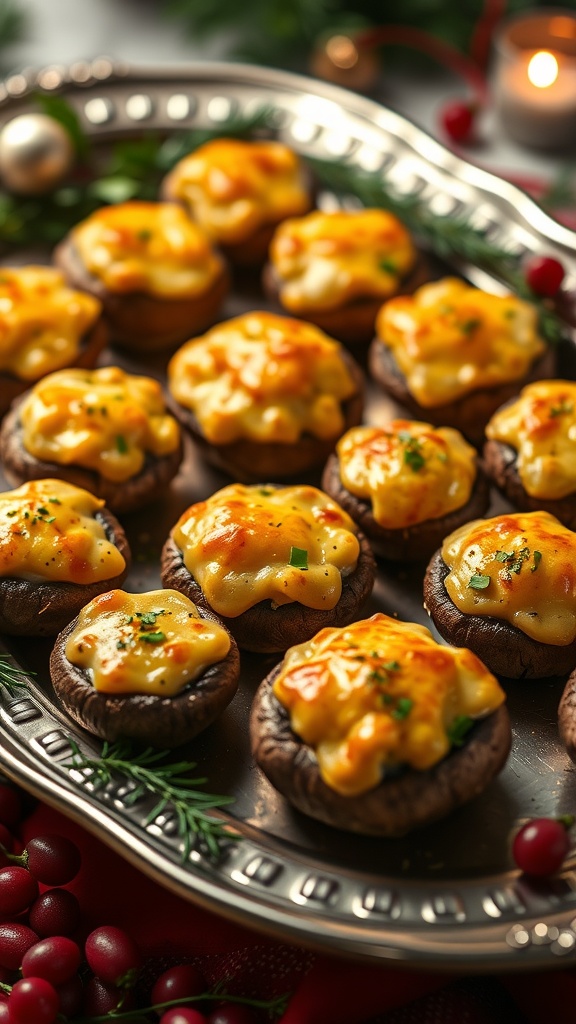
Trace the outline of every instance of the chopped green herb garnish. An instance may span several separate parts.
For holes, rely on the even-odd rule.
[[[54,516],[49,516],[43,520],[45,523],[49,524],[55,521],[56,517]]]
[[[142,626],[155,625],[157,617],[165,613],[163,609],[157,612],[152,612],[154,611],[144,613],[136,612],[136,617],[139,618],[141,629]]]
[[[425,464],[425,459],[422,453],[422,445],[419,439],[404,431],[397,434],[401,442],[405,444],[404,459],[405,464],[409,465],[414,472],[420,471]]]
[[[395,661],[390,661],[383,663],[383,667],[386,671],[390,671],[395,672],[400,670],[401,666],[399,662]]]
[[[17,511],[15,510],[11,510],[6,513],[7,517],[13,517],[17,515]]]
[[[481,319],[476,317],[477,318],[471,318],[463,322],[461,326],[462,332],[467,335],[469,335],[480,326],[482,322]]]
[[[397,274],[398,269],[395,261],[389,258],[381,258],[378,262],[380,269],[388,273],[393,275]]]
[[[118,640],[116,644],[116,648],[119,650],[123,650],[127,647],[127,643],[126,642],[122,640]]]
[[[504,551],[497,551],[494,556],[497,561],[502,562],[506,562],[511,560],[515,557],[513,552],[509,553]]]
[[[533,553],[533,559],[534,563],[531,567],[531,573],[537,570],[541,561],[542,557],[542,553],[536,549]]]
[[[464,715],[457,715],[449,726],[446,731],[451,746],[461,746],[464,742],[466,736],[474,723],[474,721],[471,717]]]
[[[292,546],[290,550],[289,565],[304,570],[308,570],[308,554],[307,550]]]
[[[570,414],[573,412],[573,404],[564,400],[557,405],[550,408],[549,414],[551,418],[555,418],[561,415]]]
[[[124,436],[122,435],[116,435],[116,445],[117,451],[121,454],[126,454],[128,451],[128,445]]]
[[[263,496],[270,496],[274,493],[272,489],[264,488],[259,488],[258,493]]]
[[[487,575],[481,574],[475,574],[471,576],[468,586],[473,589],[480,590],[486,589],[490,585],[491,577]]]
[[[55,497],[51,497],[47,499],[49,503],[60,505],[61,501],[57,498]]]
[[[125,622],[127,624],[131,624],[133,620],[133,616],[130,615],[126,617]]]
[[[49,510],[44,507],[38,507],[37,511],[39,515],[47,515],[49,514]]]
[[[392,717],[397,720],[404,720],[409,714],[413,706],[413,700],[409,698],[401,698],[397,701],[397,705],[392,713]]]
[[[160,631],[153,632],[140,632],[139,637],[142,641],[153,644],[163,642],[166,638],[165,632]]]
[[[149,241],[152,237],[152,231],[147,228],[137,231],[137,236],[138,240],[144,242]]]

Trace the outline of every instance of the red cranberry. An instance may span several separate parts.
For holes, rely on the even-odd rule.
[[[204,977],[198,968],[190,964],[173,967],[163,972],[155,982],[151,995],[151,1003],[155,1005],[182,999],[192,996],[198,996],[207,991],[208,987]]]
[[[470,104],[463,101],[456,100],[448,103],[442,109],[440,115],[441,124],[446,134],[452,141],[460,143],[470,141],[473,131],[475,119],[475,110]]]
[[[524,272],[526,281],[530,288],[538,295],[545,297],[554,297],[560,289],[565,273],[564,268],[560,261],[551,257],[532,257],[524,264]]]
[[[519,869],[526,874],[534,876],[547,876],[552,874],[560,868],[570,848],[571,843],[566,824],[559,820],[548,818],[538,818],[527,822],[514,837],[512,851],[514,859]]]

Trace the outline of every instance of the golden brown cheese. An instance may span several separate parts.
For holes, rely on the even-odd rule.
[[[576,638],[576,534],[560,524],[554,516],[539,510],[535,512],[503,515],[466,524],[446,538],[442,550],[442,558],[450,570],[445,582],[449,596],[460,611],[466,614],[489,616],[507,621],[533,639],[544,643],[561,646],[572,643]]]
[[[379,312],[376,325],[379,338],[390,349],[408,384],[409,390],[422,407],[431,408],[458,399],[474,390],[491,387],[522,378],[545,349],[545,343],[538,333],[537,312],[534,307],[512,295],[496,296],[471,287],[459,279],[447,278],[424,286],[410,296],[399,296],[388,301]]]
[[[243,242],[264,226],[307,211],[310,206],[310,198],[303,166],[297,155],[282,143],[269,141],[259,142],[222,138],[208,142],[180,161],[170,175],[171,190],[175,198],[184,202],[193,216],[213,240],[226,244],[237,244]]]
[[[32,382],[51,372],[73,363],[77,358],[82,340],[95,324],[101,312],[101,303],[93,297],[68,287],[61,272],[45,266],[25,266],[16,268],[0,267],[0,371],[11,374],[21,380]]]
[[[224,270],[222,260],[214,251],[202,228],[192,222],[178,204],[134,201],[100,208],[72,230],[72,241],[86,270],[101,281],[109,291],[116,293],[143,292],[165,298],[193,297],[208,290]]]
[[[350,429],[337,444],[340,478],[346,489],[356,496],[371,502],[375,521],[386,529],[402,529],[424,521],[441,517],[466,504],[470,497],[476,477],[476,452],[455,429],[435,428],[426,423],[397,419],[382,428],[362,426]]]
[[[26,483],[17,489],[0,493],[0,577],[33,580],[47,580],[85,585],[116,577],[125,569],[125,559],[115,545],[107,539],[104,527],[94,516],[104,506],[104,502],[86,491],[56,479],[45,479]]]
[[[359,298],[386,299],[396,291],[400,282],[414,264],[416,253],[408,232],[396,217],[384,210],[366,209],[354,211],[314,211],[305,217],[286,220],[277,228],[270,247],[270,259],[278,278],[282,305],[295,315],[305,315],[307,310],[331,310]]]
[[[270,600],[276,607],[293,601],[315,609],[333,609],[341,596],[342,577],[355,569],[360,550],[355,525],[343,509],[322,492],[311,486],[292,486],[276,489],[264,486],[233,484],[217,492],[206,501],[192,505],[179,520],[171,534],[182,554],[184,563],[200,586],[209,604],[218,614],[234,618],[261,601]]]
[[[486,434],[488,438],[510,445],[517,451],[517,469],[523,486],[527,493],[536,498],[560,499],[576,491],[576,383],[560,380],[544,380],[532,384],[523,389],[518,399],[497,412],[486,426]]]
[[[169,387],[176,400],[194,413],[207,440],[215,444],[225,444],[243,438],[264,442],[294,443],[306,432],[324,440],[334,438],[343,432],[345,424],[341,403],[355,392],[356,386],[345,362],[341,346],[311,324],[265,312],[251,312],[220,324],[201,337],[188,342],[173,356],[168,368]]]
[[[202,675],[209,666],[225,658],[230,648],[230,638],[222,626],[200,617],[196,606],[183,595],[173,590],[161,590],[140,594],[129,594],[120,590],[114,590],[97,597],[82,609],[76,626],[66,642],[65,653],[69,662],[88,672],[95,689],[100,692],[118,694],[152,694],[164,697],[176,696],[186,684]]]
[[[167,414],[160,384],[151,378],[129,375],[117,367],[108,367],[91,371],[75,369],[61,371],[45,377],[27,395],[20,408],[26,450],[39,459],[64,465],[77,465],[96,471],[109,481],[122,482],[136,476],[143,467],[147,453],[160,457],[175,451],[179,444],[179,428],[175,419]]]
[[[343,628],[321,630],[311,641],[288,649],[273,691],[289,713],[293,731],[315,751],[321,776],[328,786],[345,796],[354,796],[379,785],[385,767],[403,765],[425,772],[449,752],[455,734],[471,719],[482,718],[496,709],[505,699],[502,689],[483,663],[469,650],[440,646],[425,627],[393,619],[379,612],[370,618]]]

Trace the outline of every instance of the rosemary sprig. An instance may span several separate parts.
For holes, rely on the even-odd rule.
[[[517,256],[512,252],[490,241],[483,230],[475,227],[465,217],[434,214],[416,194],[399,195],[380,173],[359,170],[343,162],[332,162],[316,159],[308,159],[320,181],[341,196],[354,196],[363,206],[384,208],[398,217],[421,244],[439,257],[449,261],[455,258],[481,267],[494,274],[521,297],[529,301],[537,308],[542,336],[550,343],[559,343],[565,332],[562,322],[550,307],[530,289],[519,268]]]
[[[208,811],[233,803],[233,797],[208,794],[197,788],[207,782],[207,778],[193,778],[189,775],[197,768],[196,762],[186,761],[164,763],[169,752],[149,749],[136,751],[128,742],[104,743],[100,756],[91,758],[82,753],[75,741],[68,737],[73,754],[72,760],[63,765],[69,769],[91,769],[94,776],[102,786],[112,781],[115,775],[123,776],[136,784],[124,802],[130,806],[146,793],[157,796],[158,800],[146,818],[146,825],[150,824],[167,809],[174,811],[178,824],[178,834],[184,841],[182,860],[187,861],[195,836],[203,841],[212,860],[220,859],[225,843],[238,838],[221,820],[209,815]]]
[[[10,657],[7,653],[0,653],[0,687],[6,690],[10,696],[18,696],[17,690],[27,689],[27,677],[20,668],[14,665]]]

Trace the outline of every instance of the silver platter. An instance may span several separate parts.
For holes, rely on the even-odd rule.
[[[8,776],[83,825],[164,886],[210,910],[284,939],[370,961],[466,970],[548,968],[576,957],[576,857],[570,857],[557,878],[535,886],[514,870],[509,852],[509,836],[524,818],[574,812],[574,768],[556,738],[556,710],[562,684],[553,680],[517,685],[508,691],[514,732],[514,750],[505,771],[482,796],[446,821],[402,841],[363,839],[319,825],[290,810],[250,761],[246,722],[254,688],[271,666],[271,659],[244,656],[241,691],[222,719],[182,755],[198,762],[199,773],[208,775],[210,792],[229,793],[235,801],[223,817],[240,836],[216,866],[196,847],[185,861],[173,814],[145,823],[153,802],[145,797],[130,805],[130,788],[120,779],[99,790],[88,773],[67,769],[71,736],[89,757],[101,747],[60,712],[47,676],[48,643],[5,640],[5,647],[30,679],[28,689],[13,697],[0,692],[1,766]],[[192,127],[217,127],[233,115],[248,115],[266,104],[273,133],[305,156],[347,160],[356,167],[383,172],[400,192],[415,193],[436,213],[464,217],[519,255],[531,252],[557,256],[567,269],[567,290],[576,290],[576,234],[557,223],[516,187],[461,160],[404,118],[359,95],[282,72],[240,65],[210,64],[158,70],[121,67],[104,60],[13,75],[0,88],[0,123],[35,107],[35,92],[58,92],[75,108],[85,131],[99,144],[149,131],[163,132]],[[127,587],[137,592],[158,587],[157,552],[171,525],[186,506],[226,482],[198,462],[192,451],[163,506],[127,517],[125,523],[136,559]],[[422,569],[399,572],[383,565],[367,613],[378,609],[427,624],[421,597]],[[460,264],[455,268],[479,286],[501,287],[478,267]],[[232,297],[225,316],[263,304],[257,293]],[[376,423],[387,409],[382,398],[371,392],[366,419]],[[564,374],[575,377],[573,354],[568,344]],[[496,498],[492,512],[503,510]]]

